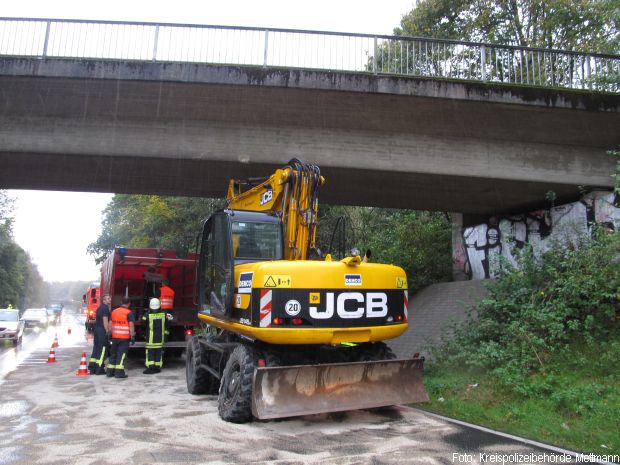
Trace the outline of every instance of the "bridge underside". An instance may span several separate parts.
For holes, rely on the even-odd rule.
[[[257,70],[199,65],[120,63],[66,61],[64,69],[56,62],[2,59],[0,71],[0,188],[15,188],[197,196],[224,196],[228,178],[264,175],[294,157],[319,164],[327,180],[320,199],[326,203],[453,211],[474,215],[525,211],[545,206],[545,193],[555,191],[558,203],[578,198],[581,186],[609,188],[612,184],[613,161],[604,151],[620,146],[618,98],[610,95],[593,101],[591,94],[533,94],[528,90],[468,84],[321,72],[278,71],[257,76]]]
[[[151,157],[91,156],[48,154],[0,153],[2,172],[0,178],[3,188],[14,189],[69,190],[81,192],[107,192],[139,194],[177,195],[201,197],[223,197],[229,179],[267,175],[279,165],[245,164],[236,162],[189,160],[183,159],[169,160]],[[579,190],[572,185],[471,178],[413,173],[382,172],[364,169],[328,167],[320,170],[328,181],[320,195],[321,203],[348,205],[379,206],[424,210],[457,211],[475,215],[488,215],[499,212],[533,210],[543,206],[547,190],[553,190],[561,200],[578,198]]]

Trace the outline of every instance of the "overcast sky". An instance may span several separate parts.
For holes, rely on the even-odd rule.
[[[379,1],[357,0],[267,0],[259,1],[239,0],[203,1],[171,0],[108,0],[104,2],[61,0],[21,0],[3,3],[1,15],[6,17],[54,18],[162,22],[301,29],[376,34],[390,34],[400,23],[402,16],[413,8],[414,0],[387,0]],[[86,254],[86,247],[98,237],[101,229],[101,214],[113,194],[96,194],[30,191],[8,191],[16,200],[14,234],[16,241],[30,254],[46,281],[91,280],[98,279],[99,271],[92,258]],[[223,184],[222,195],[226,188]]]

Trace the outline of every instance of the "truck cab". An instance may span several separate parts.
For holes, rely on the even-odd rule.
[[[100,303],[100,283],[92,283],[87,289],[83,296],[83,300],[82,304],[84,309],[85,319],[85,326],[88,331],[93,331],[94,329],[96,317],[96,311]]]

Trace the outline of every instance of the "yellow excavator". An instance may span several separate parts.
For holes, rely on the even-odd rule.
[[[186,378],[188,391],[193,394],[218,394],[218,412],[222,419],[237,423],[265,419],[387,406],[429,400],[422,382],[423,358],[398,359],[383,341],[400,336],[407,328],[408,285],[405,272],[398,266],[371,263],[356,252],[335,261],[329,253],[324,256],[315,247],[319,189],[325,183],[318,166],[293,159],[268,177],[229,181],[227,208],[210,216],[204,223],[201,238],[197,278],[198,317],[204,325],[204,333],[188,340],[186,355]]]

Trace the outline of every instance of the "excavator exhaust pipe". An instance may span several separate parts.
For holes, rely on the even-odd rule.
[[[252,414],[259,419],[268,419],[372,408],[429,401],[429,397],[424,388],[422,380],[424,358],[315,365],[276,367],[256,367],[253,384]]]

